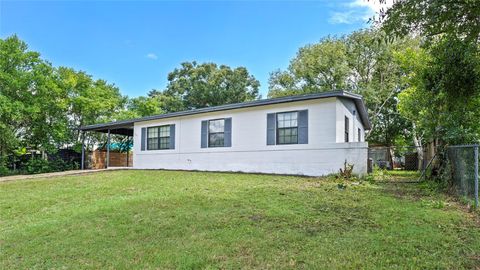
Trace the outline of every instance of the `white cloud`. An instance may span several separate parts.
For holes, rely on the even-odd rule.
[[[329,23],[334,24],[343,24],[362,23],[366,23],[369,19],[378,14],[383,10],[384,11],[393,5],[393,0],[387,0],[380,2],[380,0],[352,0],[345,3],[340,4],[339,11],[332,12],[329,19]]]
[[[153,53],[149,53],[145,56],[148,58],[153,60],[157,60],[158,58],[159,57],[155,54]]]
[[[330,17],[328,21],[332,24],[350,24],[354,23],[358,21],[356,16],[352,16],[353,12],[354,11],[348,11],[344,12],[332,12]]]
[[[355,0],[347,4],[349,7],[356,8],[367,8],[371,11],[372,15],[376,14],[380,12],[383,7],[384,11],[389,8],[393,5],[394,0],[382,0],[383,3],[380,2],[380,0]]]

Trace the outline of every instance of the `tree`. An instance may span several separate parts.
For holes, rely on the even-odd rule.
[[[382,34],[379,30],[365,29],[340,38],[330,37],[323,39],[318,43],[301,48],[288,67],[287,71],[276,71],[270,75],[269,96],[274,97],[289,95],[321,92],[335,90],[348,90],[363,95],[367,106],[372,124],[372,129],[367,135],[368,141],[391,146],[401,136],[405,137],[405,130],[411,125],[397,112],[397,94],[402,91],[401,76],[398,65],[394,60],[394,54],[407,48],[418,46],[418,41],[410,39],[398,40],[390,44],[381,41]]]
[[[159,103],[161,108],[165,113],[169,113],[174,112],[185,110],[184,102],[180,96],[172,95],[166,93],[155,89],[154,89],[150,91],[149,91],[147,95],[148,98],[156,98]]]
[[[480,39],[480,1],[476,0],[397,0],[392,7],[388,9],[380,15],[377,21],[388,34],[391,39],[394,37],[403,37],[415,33],[420,35],[429,39],[433,39],[446,34],[457,39],[471,43],[477,43]],[[386,1],[382,0],[380,2],[384,3]]]
[[[69,129],[72,133],[70,143],[80,143],[80,133],[77,129],[81,126],[115,120],[115,116],[124,108],[128,98],[122,96],[118,88],[112,84],[100,79],[94,81],[91,76],[82,71],[76,71],[70,68],[60,67],[58,70],[59,84],[61,88],[66,90],[68,94],[68,101]]]
[[[286,95],[312,93],[345,89],[347,85],[347,79],[349,72],[346,50],[346,45],[343,38],[328,37],[323,39],[318,43],[308,45],[304,47],[300,48],[295,58],[291,61],[287,71],[276,71],[271,73],[269,81],[269,96],[276,97]]]
[[[346,37],[347,51],[348,56],[347,60],[350,69],[349,82],[348,84],[353,91],[360,94],[364,97],[369,113],[372,124],[372,129],[367,135],[367,139],[371,142],[391,146],[395,144],[395,140],[401,135],[404,135],[404,130],[409,124],[398,113],[396,106],[398,93],[402,90],[400,83],[400,75],[398,71],[398,66],[394,59],[394,53],[407,47],[411,46],[415,46],[414,42],[409,40],[398,40],[390,44],[384,42],[380,42],[382,34],[380,31],[369,29],[361,31],[357,31]]]
[[[141,96],[134,98],[128,99],[126,104],[126,108],[115,115],[115,120],[120,120],[136,118],[158,114],[164,113],[162,108],[163,104],[158,96],[152,97],[145,97]]]
[[[9,153],[21,147],[28,147],[38,150],[54,150],[56,146],[66,141],[68,137],[66,133],[67,119],[65,112],[68,106],[67,93],[58,84],[54,68],[47,62],[41,59],[39,53],[28,51],[28,46],[15,35],[4,39],[0,39],[0,134],[0,150],[3,154]]]
[[[439,139],[447,143],[469,143],[479,140],[478,131],[474,119],[480,117],[478,108],[479,92],[479,48],[478,43],[480,36],[480,1],[472,0],[426,0],[422,1],[408,0],[398,1],[380,17],[379,22],[382,28],[390,37],[407,35],[411,32],[422,36],[426,40],[420,53],[414,54],[410,53],[403,57],[403,67],[407,75],[409,87],[400,97],[399,107],[402,115],[413,120],[416,128],[420,129],[426,140]],[[418,61],[412,62],[409,57]]]
[[[448,144],[476,143],[480,138],[480,129],[477,123],[480,116],[480,57],[474,44],[468,44],[458,39],[445,36],[431,47],[427,49],[420,49],[416,51],[411,51],[399,56],[405,76],[408,87],[404,92],[399,95],[399,110],[403,116],[411,120],[415,125],[423,138],[429,141],[438,138]]]
[[[173,111],[184,110],[242,102],[253,100],[259,97],[258,90],[260,84],[253,76],[249,74],[246,68],[242,67],[232,69],[224,65],[218,66],[213,63],[208,63],[198,64],[195,62],[186,62],[181,64],[181,68],[177,68],[168,75],[168,84],[165,90],[159,94],[151,91],[151,95],[160,97],[164,102],[167,107],[163,110],[169,112]]]

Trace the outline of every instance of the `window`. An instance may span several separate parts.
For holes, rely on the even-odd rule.
[[[225,119],[217,119],[215,120],[209,120],[208,125],[208,147],[224,147],[225,145],[224,137],[225,135]]]
[[[362,129],[358,128],[358,142],[361,142],[362,141],[361,136],[361,130]]]
[[[349,119],[346,115],[345,118],[345,142],[349,142]]]
[[[166,126],[153,127],[149,127],[147,133],[147,150],[153,150],[170,149],[170,125],[164,125]]]
[[[277,113],[277,144],[298,144],[298,112],[286,112],[284,113]]]

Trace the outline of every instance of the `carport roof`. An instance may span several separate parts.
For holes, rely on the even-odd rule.
[[[355,103],[361,119],[366,130],[371,128],[367,110],[363,100],[362,96],[345,91],[331,91],[333,92],[328,92],[300,95],[268,99],[263,99],[247,102],[208,107],[184,111],[162,114],[126,120],[116,121],[107,123],[84,126],[80,127],[80,130],[85,131],[89,131],[108,132],[109,128],[112,134],[128,135],[133,136],[133,127],[134,123],[139,122],[161,119],[192,115],[213,112],[246,108],[252,107],[269,105],[301,101],[326,98],[335,97],[349,99]]]

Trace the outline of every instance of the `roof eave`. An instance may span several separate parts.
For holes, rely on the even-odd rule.
[[[364,124],[364,128],[368,131],[371,127],[367,111],[362,96],[360,95],[344,91],[333,91],[331,92],[327,92],[301,95],[276,98],[271,99],[257,100],[243,103],[229,104],[212,107],[207,107],[203,108],[164,114],[148,116],[139,118],[118,121],[101,124],[97,124],[80,127],[79,129],[83,131],[89,131],[102,130],[110,128],[116,128],[128,126],[133,127],[134,123],[139,122],[154,120],[177,117],[205,113],[245,108],[278,104],[324,98],[337,97],[343,97],[353,99],[361,111],[361,117]]]

